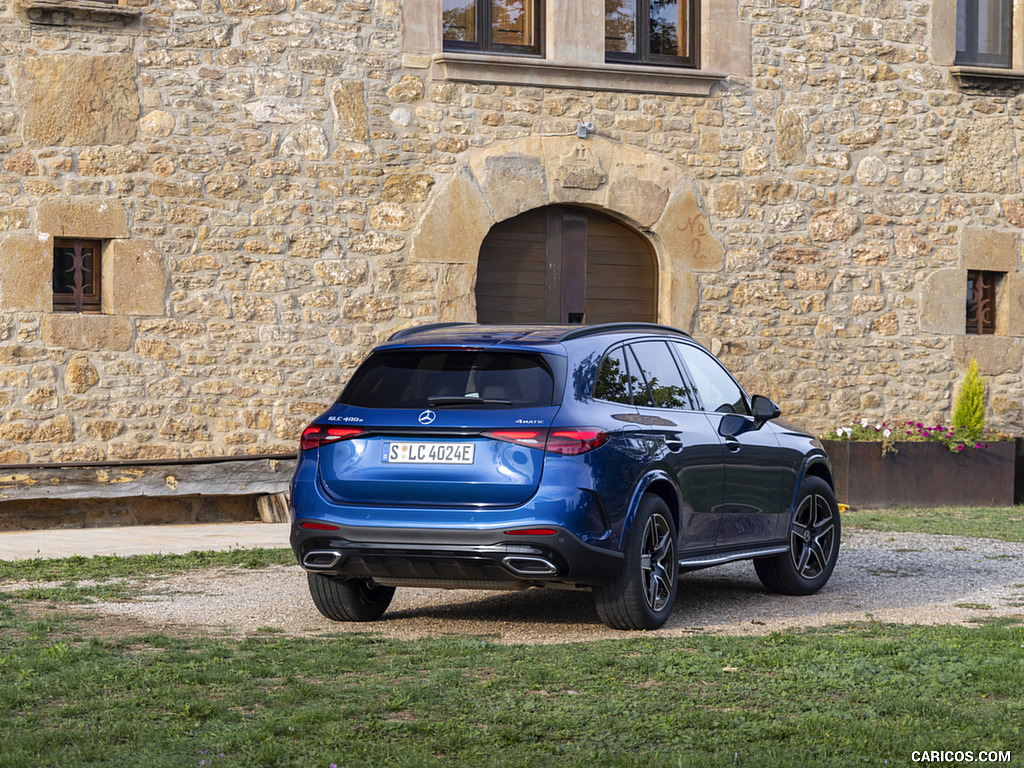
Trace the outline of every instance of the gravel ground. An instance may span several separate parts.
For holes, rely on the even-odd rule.
[[[674,614],[657,635],[676,636],[700,633],[754,635],[792,628],[810,627],[874,619],[907,624],[966,623],[990,616],[1024,615],[1024,544],[944,536],[847,530],[835,575],[820,593],[807,597],[773,596],[762,589],[748,561],[683,575]],[[98,612],[167,633],[236,635],[273,632],[290,635],[313,635],[356,631],[394,638],[481,636],[512,644],[557,643],[623,637],[626,633],[609,629],[599,622],[589,594],[537,589],[520,592],[495,592],[400,589],[383,619],[371,624],[333,623],[317,612],[308,594],[304,572],[299,568],[277,566],[258,571],[214,570],[158,579],[148,583],[153,593],[129,602],[104,603],[92,607]]]

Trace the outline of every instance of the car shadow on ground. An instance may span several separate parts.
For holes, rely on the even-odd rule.
[[[384,623],[429,620],[454,622],[548,626],[571,625],[578,627],[603,627],[589,592],[554,589],[531,588],[526,590],[505,592],[461,590],[417,590],[412,594],[403,594],[403,589],[397,590],[395,601],[380,621]],[[683,627],[692,625],[694,614],[733,613],[751,603],[759,603],[771,597],[761,586],[751,567],[749,576],[740,573],[718,574],[703,571],[681,575],[675,608],[665,627]]]

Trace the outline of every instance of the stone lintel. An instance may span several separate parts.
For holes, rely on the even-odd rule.
[[[963,266],[967,269],[1009,273],[1018,271],[1019,255],[1019,236],[1015,231],[969,227],[964,230],[961,247]]]
[[[122,202],[97,199],[56,199],[41,202],[36,213],[36,228],[38,232],[48,234],[54,237],[67,237],[99,239],[128,238],[129,234],[126,210]]]

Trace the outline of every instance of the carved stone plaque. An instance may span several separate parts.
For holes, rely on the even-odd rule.
[[[596,190],[607,181],[607,176],[596,159],[592,155],[586,145],[580,144],[571,152],[561,158],[558,168],[554,172],[554,176],[561,187],[566,188],[590,190]]]

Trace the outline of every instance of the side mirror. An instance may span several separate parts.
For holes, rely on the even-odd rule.
[[[768,421],[775,419],[781,416],[781,410],[779,406],[769,398],[761,395],[753,395],[751,403],[755,424],[759,427]]]

